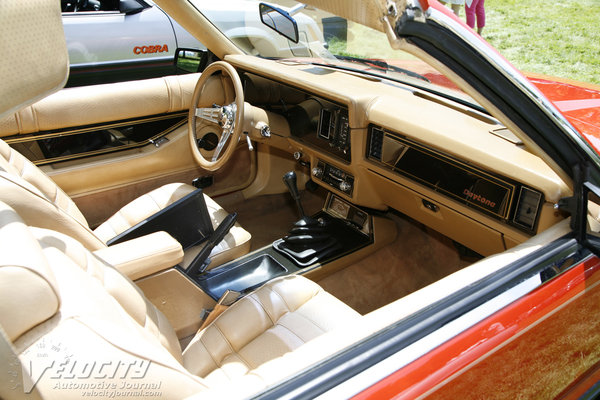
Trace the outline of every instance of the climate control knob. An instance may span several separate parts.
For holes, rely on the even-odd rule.
[[[344,181],[341,181],[339,184],[339,189],[344,192],[350,192],[351,188],[351,186],[348,182]]]
[[[322,177],[323,173],[323,169],[319,167],[313,167],[311,171],[313,176],[320,178]]]

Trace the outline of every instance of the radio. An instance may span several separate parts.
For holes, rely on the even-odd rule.
[[[312,176],[319,179],[330,186],[338,190],[351,197],[353,192],[354,181],[354,177],[350,174],[338,168],[319,160],[316,166],[312,168]]]

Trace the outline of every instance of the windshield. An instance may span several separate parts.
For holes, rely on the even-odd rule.
[[[260,2],[252,0],[223,0],[216,2],[197,0],[194,2],[202,13],[234,43],[247,54],[270,59],[289,59],[328,67],[371,75],[419,87],[480,109],[474,100],[462,92],[448,79],[432,67],[408,53],[391,48],[385,34],[318,9],[290,0],[279,0],[267,2],[268,5],[279,8],[289,13],[297,24],[298,42],[292,41],[261,22],[259,7]]]

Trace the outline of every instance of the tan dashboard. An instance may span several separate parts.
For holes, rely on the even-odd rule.
[[[316,66],[285,63],[257,64],[250,58],[235,56],[228,60],[245,72],[247,100],[256,107],[285,118],[289,125],[274,131],[269,138],[253,135],[254,139],[288,151],[310,166],[313,180],[358,205],[376,209],[393,208],[462,243],[484,256],[510,248],[564,218],[554,210],[553,204],[571,192],[565,183],[538,157],[529,151],[500,124],[489,115],[439,96],[398,83],[382,85],[360,76]]]

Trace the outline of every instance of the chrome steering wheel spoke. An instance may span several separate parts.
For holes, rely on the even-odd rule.
[[[214,151],[211,161],[215,162],[218,158],[227,141],[231,135],[231,130],[225,129],[224,129],[221,135],[221,137]]]
[[[221,107],[216,105],[210,108],[196,108],[195,113],[196,116],[210,123],[219,124],[221,119]]]
[[[235,128],[235,121],[237,109],[235,102],[230,104],[219,108],[219,120],[218,124],[222,127],[223,131],[222,132],[221,137],[215,150],[212,157],[213,162],[217,160],[220,156],[221,152]]]

